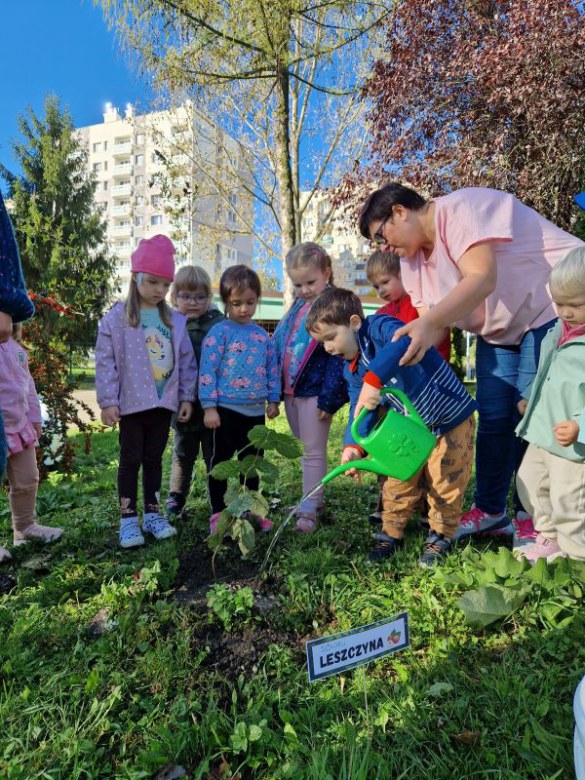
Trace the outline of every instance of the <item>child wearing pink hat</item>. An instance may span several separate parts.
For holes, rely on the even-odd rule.
[[[167,443],[172,412],[176,412],[180,421],[185,422],[190,418],[197,385],[197,366],[192,346],[186,330],[186,317],[171,309],[164,300],[174,277],[174,247],[168,236],[156,235],[149,239],[142,239],[131,258],[132,275],[127,300],[114,305],[100,322],[96,347],[96,394],[103,424],[113,427],[119,423],[120,456],[118,472],[118,489],[120,505],[120,521],[119,540],[123,549],[144,544],[144,533],[149,533],[158,541],[172,536],[177,532],[160,513],[159,498],[162,476],[162,458]],[[138,474],[142,466],[144,517],[140,528],[137,509]]]

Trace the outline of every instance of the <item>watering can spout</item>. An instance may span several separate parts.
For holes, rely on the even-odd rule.
[[[351,469],[362,471],[367,471],[384,476],[388,476],[388,469],[376,461],[368,458],[361,459],[352,461],[339,465],[326,474],[321,483],[322,485],[326,485],[330,481]]]

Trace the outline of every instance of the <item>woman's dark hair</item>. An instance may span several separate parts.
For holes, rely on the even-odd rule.
[[[369,227],[373,221],[384,220],[391,216],[394,204],[416,211],[422,209],[426,203],[425,199],[414,190],[408,187],[392,182],[373,192],[366,200],[359,216],[359,231],[363,237],[370,239]]]
[[[331,287],[326,289],[316,297],[309,310],[306,317],[306,330],[310,332],[315,329],[316,325],[321,322],[330,325],[341,325],[348,326],[352,315],[358,315],[363,321],[364,317],[363,308],[360,299],[354,292],[343,288]]]
[[[249,288],[260,298],[262,293],[261,282],[256,272],[244,264],[238,264],[227,268],[221,276],[219,286],[219,294],[225,306],[227,306],[230,298],[234,292],[242,292]]]

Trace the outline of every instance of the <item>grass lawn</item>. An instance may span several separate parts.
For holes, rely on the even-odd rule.
[[[585,622],[580,601],[585,583],[585,565],[563,561],[529,570],[511,565],[506,550],[491,542],[461,546],[436,574],[416,567],[424,535],[413,523],[404,552],[381,567],[367,567],[364,560],[371,543],[367,514],[375,499],[374,479],[368,476],[361,486],[342,476],[327,489],[328,520],[315,535],[302,537],[286,529],[263,576],[258,570],[269,540],[263,537],[254,555],[246,562],[231,548],[219,554],[214,607],[209,609],[206,597],[213,585],[205,540],[208,516],[201,467],[189,504],[190,516],[174,539],[125,553],[116,546],[116,433],[96,434],[90,455],[79,454],[73,477],[51,476],[40,489],[39,514],[44,522],[63,525],[67,534],[53,546],[16,548],[13,562],[0,571],[1,678],[0,709],[0,777],[8,780],[171,777],[158,774],[166,764],[183,766],[189,778],[360,780],[567,779],[572,777],[572,695],[584,671]],[[311,684],[307,683],[305,640],[385,618],[404,610],[409,612],[412,647],[366,667]],[[467,625],[457,602],[463,592],[488,586],[490,595],[505,594],[513,614],[482,628]],[[279,497],[284,507],[300,496],[300,466],[276,458],[280,471]],[[6,496],[0,498],[1,539],[9,539],[10,523]],[[330,440],[339,443],[342,421],[337,420]]]

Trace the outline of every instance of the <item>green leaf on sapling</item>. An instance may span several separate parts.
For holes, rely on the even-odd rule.
[[[482,627],[489,625],[497,620],[508,616],[521,606],[526,598],[526,592],[512,590],[492,585],[464,593],[457,602],[458,606],[464,612],[466,623]]]

